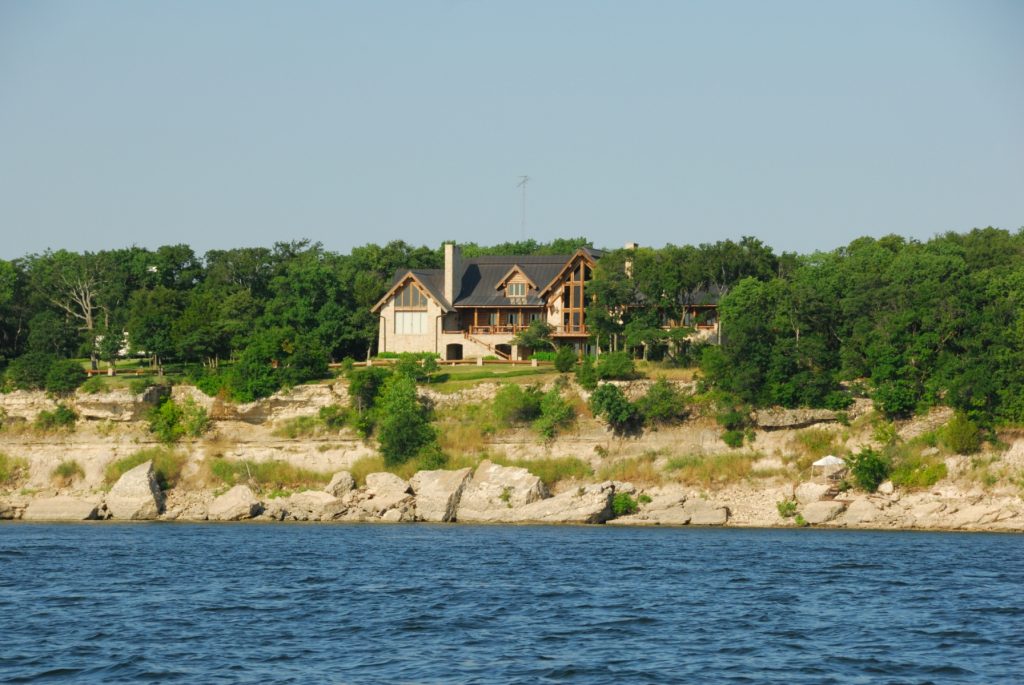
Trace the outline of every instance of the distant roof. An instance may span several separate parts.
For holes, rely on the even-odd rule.
[[[484,256],[461,260],[462,270],[459,290],[453,306],[515,306],[538,307],[546,305],[544,299],[538,296],[538,290],[531,290],[525,298],[519,298],[513,303],[497,286],[513,267],[517,267],[541,289],[551,282],[577,253],[561,255],[532,255]],[[429,290],[431,295],[446,308],[450,305],[444,298],[444,269],[398,269],[389,285],[389,290],[411,273]],[[603,256],[603,251],[587,247],[579,250],[595,260]]]

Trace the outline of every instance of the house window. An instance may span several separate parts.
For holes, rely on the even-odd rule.
[[[526,283],[509,283],[506,288],[506,296],[510,298],[518,297],[521,298],[526,296]]]
[[[511,326],[515,326],[519,324],[519,316],[517,312],[511,312],[507,314],[507,325]]]
[[[493,327],[498,326],[498,312],[490,312],[488,315],[488,325]]]
[[[530,315],[530,322],[538,321],[542,319],[542,314],[538,312],[531,312]]]
[[[410,283],[397,292],[394,299],[396,308],[402,310],[423,310],[427,309],[427,298],[418,287]]]
[[[419,335],[427,332],[427,312],[423,311],[396,311],[394,322],[395,334]]]

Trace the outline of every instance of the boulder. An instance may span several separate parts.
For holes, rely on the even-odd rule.
[[[812,524],[823,524],[833,520],[844,511],[846,505],[842,502],[838,501],[819,501],[808,504],[801,509],[801,514],[807,523]]]
[[[110,390],[106,392],[93,394],[77,392],[75,398],[75,410],[83,420],[101,420],[119,422],[143,421],[149,413],[169,392],[167,386],[157,385],[148,388],[140,394],[136,394],[125,388]]]
[[[546,497],[548,493],[542,481],[524,468],[500,466],[484,459],[478,466],[472,478],[466,487],[459,502],[457,518],[460,522],[508,522],[516,520],[512,508],[533,503]]]
[[[274,501],[273,505],[275,509],[280,508],[285,512],[283,518],[299,521],[329,521],[340,517],[347,507],[342,500],[326,492],[310,490],[295,493],[285,498],[280,498]]]
[[[355,482],[351,473],[347,471],[339,471],[333,475],[331,480],[324,490],[327,493],[335,497],[342,497],[355,488]]]
[[[705,500],[698,498],[691,498],[686,501],[683,506],[683,516],[689,516],[689,525],[710,526],[716,526],[725,525],[729,517],[729,510],[727,507],[717,506]]]
[[[252,518],[258,514],[262,508],[260,503],[250,488],[245,485],[237,485],[213,500],[209,507],[207,514],[210,521],[235,521]]]
[[[829,486],[823,483],[809,482],[805,482],[800,484],[795,488],[794,495],[799,504],[805,504],[820,501],[822,496],[829,490]]]
[[[472,475],[472,469],[465,468],[457,470],[437,470],[417,472],[409,482],[415,497],[415,516],[417,520],[433,522],[449,522],[455,520],[460,499],[464,490]]]
[[[100,518],[101,503],[99,499],[89,499],[66,496],[60,496],[49,498],[35,499],[30,502],[25,510],[22,519],[28,521],[80,521]]]
[[[163,509],[163,496],[157,481],[151,459],[131,469],[123,474],[106,496],[105,501],[112,518],[130,520],[148,520],[157,518]]]
[[[611,503],[616,490],[612,482],[604,482],[566,491],[556,496],[540,500],[512,509],[513,520],[517,522],[537,522],[591,524],[602,523],[612,518]]]
[[[346,520],[365,521],[381,520],[387,522],[410,521],[415,518],[415,502],[408,482],[393,474],[381,472],[369,474],[366,479],[366,489],[349,492],[343,499],[349,507],[342,517]]]
[[[680,526],[690,524],[691,510],[684,509],[684,505],[687,499],[685,492],[677,488],[671,489],[658,489],[647,494],[651,497],[651,502],[640,504],[638,513],[632,515],[617,517],[607,522],[616,525],[673,525]]]
[[[13,520],[20,519],[23,513],[24,509],[23,505],[20,506],[11,501],[0,500],[0,520]]]
[[[846,509],[844,521],[849,524],[868,524],[877,523],[881,513],[878,507],[869,499],[865,497],[860,497],[851,502]]]
[[[891,480],[886,480],[879,485],[877,489],[877,493],[888,496],[893,494],[895,490],[894,485]]]

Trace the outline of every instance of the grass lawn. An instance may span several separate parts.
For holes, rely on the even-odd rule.
[[[454,392],[468,387],[478,382],[510,381],[528,383],[543,383],[555,379],[559,374],[550,366],[542,367],[503,365],[501,366],[465,366],[443,367],[442,370],[431,375],[428,387],[439,392]]]

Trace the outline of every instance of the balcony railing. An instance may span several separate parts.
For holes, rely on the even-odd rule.
[[[468,333],[472,335],[513,335],[527,328],[527,326],[521,325],[480,325],[474,326],[472,325],[468,327]]]

